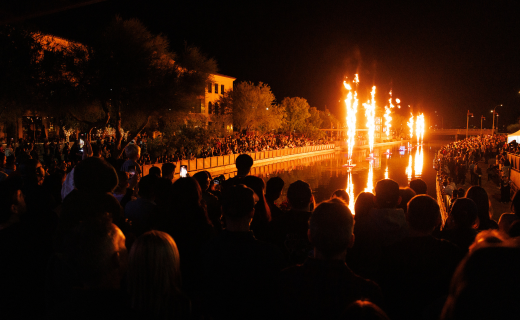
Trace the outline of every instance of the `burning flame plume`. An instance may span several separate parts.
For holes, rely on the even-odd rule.
[[[395,107],[394,106],[392,103],[392,91],[389,92],[390,96],[389,103],[390,106],[385,106],[385,112],[384,116],[385,120],[385,132],[388,139],[390,135],[391,122],[392,118],[390,115],[391,113],[391,109]]]
[[[355,215],[354,206],[354,186],[352,176],[352,171],[348,172],[347,182],[347,186],[346,191],[349,197],[349,199],[351,199],[348,206],[351,211],[353,215]]]
[[[407,123],[410,129],[410,139],[414,138],[413,137],[413,133],[414,119],[412,112],[411,115],[409,122]]]
[[[347,111],[347,115],[346,119],[347,123],[348,150],[348,156],[350,162],[352,160],[353,148],[355,144],[356,124],[356,116],[358,104],[357,91],[352,92],[352,87],[344,80],[344,86],[348,91],[347,98],[345,101]],[[359,80],[358,75],[356,73],[354,83],[358,84]]]
[[[417,143],[420,144],[423,142],[424,130],[424,114],[421,114],[416,117],[416,129]]]
[[[372,87],[371,95],[372,99],[365,103],[363,105],[365,109],[365,115],[367,119],[367,124],[369,141],[370,153],[374,152],[373,151],[374,142],[375,128],[375,109],[376,105],[375,98],[376,86]]]
[[[423,158],[423,153],[422,146],[419,146],[416,151],[415,158],[415,167],[414,165],[415,173],[415,178],[420,178],[422,174],[423,164],[424,159]]]
[[[364,190],[364,192],[370,192],[372,193],[374,188],[373,181],[373,161],[369,161],[369,168],[367,180],[367,186]]]

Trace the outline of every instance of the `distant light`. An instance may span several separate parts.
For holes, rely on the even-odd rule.
[[[269,110],[269,108],[266,108],[266,110]]]

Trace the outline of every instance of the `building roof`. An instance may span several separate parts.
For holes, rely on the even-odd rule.
[[[229,78],[235,80],[236,80],[236,78],[229,76],[221,74],[215,73],[216,74],[212,74],[212,75],[224,77]]]

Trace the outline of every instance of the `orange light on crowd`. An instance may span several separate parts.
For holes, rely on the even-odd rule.
[[[376,104],[375,100],[376,86],[373,86],[372,89],[371,94],[371,98],[368,102],[363,104],[363,105],[365,109],[365,114],[367,121],[368,134],[369,142],[370,153],[374,152],[373,151],[375,134],[375,114]]]

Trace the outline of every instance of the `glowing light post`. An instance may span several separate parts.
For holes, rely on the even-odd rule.
[[[372,86],[371,96],[372,98],[368,102],[363,104],[363,105],[365,109],[365,115],[367,119],[367,124],[369,140],[370,156],[370,158],[373,158],[373,151],[375,131],[375,109],[376,105],[375,98],[376,86]]]
[[[357,91],[352,92],[352,87],[344,80],[344,86],[348,91],[347,98],[345,101],[347,111],[347,115],[346,119],[347,123],[347,135],[348,139],[347,143],[348,147],[348,166],[353,166],[352,161],[353,148],[355,144],[356,124],[356,116],[358,104]],[[357,73],[353,82],[357,84],[359,80]]]
[[[466,140],[468,137],[469,122],[469,118],[470,116],[473,117],[473,113],[470,113],[468,109],[467,116],[467,121],[466,136]]]
[[[492,136],[494,136],[494,133],[495,129],[494,122],[496,112],[496,108],[500,106],[504,106],[501,104],[499,105],[498,105],[495,107],[494,108],[492,111],[493,115],[493,123],[492,132]],[[498,117],[497,119],[497,128],[498,126]],[[469,113],[469,110],[468,111]]]

